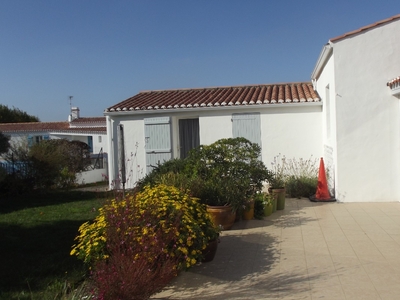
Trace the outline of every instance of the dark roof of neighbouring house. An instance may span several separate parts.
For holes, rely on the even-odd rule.
[[[71,121],[71,124],[83,124],[100,123],[104,123],[105,125],[106,119],[103,115],[103,117],[82,117],[75,119]]]
[[[382,20],[366,26],[360,28],[356,30],[351,31],[337,37],[330,39],[331,42],[335,42],[353,35],[356,34],[360,33],[385,24],[395,20],[400,19],[400,14],[399,14],[392,17]]]
[[[310,82],[301,82],[299,83],[292,83],[253,85],[240,86],[220,87],[185,89],[149,91],[143,91],[136,95],[106,109],[105,112],[142,111],[155,110],[176,109],[181,108],[242,106],[253,105],[271,105],[281,103],[320,102],[320,98]]]
[[[70,123],[65,121],[66,122],[38,122],[16,123],[0,123],[0,131],[6,133],[17,133],[40,132],[48,132],[71,133],[106,133],[105,117],[95,117],[93,118],[80,118],[75,120]],[[96,123],[103,122],[105,126],[91,126],[92,122]],[[78,127],[70,127],[73,123],[82,125],[83,124],[87,124],[86,126]]]

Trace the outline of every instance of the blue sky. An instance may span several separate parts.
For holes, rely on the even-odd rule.
[[[45,121],[65,121],[69,113],[69,96],[73,96],[72,105],[80,108],[81,116],[102,116],[104,109],[144,90],[153,90],[303,81],[308,81],[323,46],[329,39],[400,13],[397,1],[354,1],[350,0],[320,1],[202,0],[107,1],[97,0],[0,0],[0,104],[18,108]]]

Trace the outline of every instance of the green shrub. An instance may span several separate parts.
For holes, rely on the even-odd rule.
[[[293,176],[289,177],[286,183],[286,192],[290,197],[297,198],[304,197],[308,197],[314,194],[315,194],[317,186],[318,181],[318,177],[296,177]]]
[[[318,181],[318,160],[311,157],[306,160],[301,158],[299,159],[286,159],[284,172],[286,177],[285,179],[286,193],[291,197],[308,197],[314,194],[316,190]]]
[[[168,161],[156,168],[139,183],[139,189],[147,184],[155,184],[160,183],[170,184],[178,188],[185,190],[189,190],[190,194],[200,199],[201,202],[208,205],[231,205],[233,210],[240,209],[245,203],[247,199],[251,198],[256,192],[261,190],[263,181],[269,177],[270,173],[259,158],[261,150],[260,146],[251,142],[244,138],[231,138],[227,139],[221,139],[210,145],[202,145],[190,151],[186,159],[177,159]]]
[[[264,209],[266,204],[265,201],[264,197],[264,193],[259,193],[255,195],[254,200],[254,218],[257,219],[263,219],[264,215]]]

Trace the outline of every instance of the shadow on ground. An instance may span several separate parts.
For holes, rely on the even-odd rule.
[[[215,258],[212,262],[200,264],[181,274],[161,293],[151,299],[186,299],[190,297],[194,299],[252,299],[256,297],[263,300],[262,295],[269,298],[277,298],[279,294],[298,294],[301,300],[301,293],[309,291],[309,280],[316,279],[325,274],[318,274],[310,275],[296,272],[296,270],[280,272],[278,267],[280,256],[280,244],[281,240],[280,231],[285,228],[295,227],[316,220],[306,216],[300,208],[292,209],[288,208],[284,211],[278,211],[271,216],[262,220],[241,221],[236,223],[231,231],[222,231],[221,241]]]

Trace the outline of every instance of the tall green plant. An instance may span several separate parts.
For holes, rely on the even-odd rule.
[[[290,197],[308,197],[315,193],[318,181],[318,159],[314,158],[312,156],[308,159],[298,159],[294,158],[286,160],[285,168],[284,170],[286,177],[286,190]]]
[[[259,145],[248,140],[242,137],[235,138],[221,139],[209,145],[202,145],[188,153],[185,173],[197,179],[197,183],[200,183],[201,187],[196,189],[195,196],[200,198],[203,203],[210,205],[231,205],[234,211],[244,206],[247,199],[251,197],[258,191],[262,189],[262,183],[271,175],[261,160],[259,160],[261,149]]]

